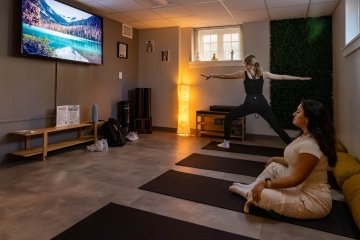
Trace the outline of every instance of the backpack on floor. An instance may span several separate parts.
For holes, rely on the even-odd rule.
[[[125,145],[127,141],[126,136],[126,134],[120,123],[117,119],[113,118],[110,118],[102,125],[101,129],[103,137],[103,138],[107,139],[108,145],[111,147],[121,146]]]

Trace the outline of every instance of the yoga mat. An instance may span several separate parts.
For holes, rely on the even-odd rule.
[[[247,237],[211,228],[187,222],[164,216],[136,209],[120,205],[114,203],[110,203],[87,217],[53,238],[55,240],[67,240],[71,239],[82,240],[107,240],[130,239],[137,239],[176,240],[191,239],[196,240],[201,239],[206,240],[210,239],[217,240],[221,239],[228,240],[249,240],[254,239]]]
[[[206,145],[206,146],[202,147],[202,149],[211,150],[242,153],[247,154],[257,155],[268,156],[283,156],[284,149],[283,148],[279,148],[262,146],[253,145],[241,144],[230,143],[230,148],[226,149],[227,148],[222,148],[217,146],[218,142],[211,141],[211,142]]]
[[[153,180],[140,187],[140,189],[162,194],[183,199],[230,210],[242,212],[245,201],[245,199],[238,195],[230,192],[228,189],[232,182],[225,180],[202,176],[172,170],[171,169]],[[254,206],[251,207],[250,214],[268,218],[318,230],[352,238],[360,238],[360,232],[355,223],[348,207],[345,202],[333,200],[333,207],[331,213],[326,217],[322,219],[301,220],[284,217],[272,212],[269,212]]]
[[[194,153],[183,159],[175,164],[178,165],[196,168],[223,172],[236,174],[249,176],[256,177],[264,170],[265,164],[264,162],[253,161],[249,160],[238,159],[225,157],[216,156]],[[332,172],[328,170],[328,181],[332,189],[339,190],[340,189]]]

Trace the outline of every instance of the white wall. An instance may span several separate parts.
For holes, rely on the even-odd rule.
[[[349,55],[347,56],[343,56],[343,50],[345,42],[345,1],[343,0],[339,4],[333,15],[333,37],[334,81],[334,106],[335,128],[337,133],[337,137],[346,147],[350,153],[360,159],[360,128],[359,124],[360,120],[360,113],[359,109],[360,97],[360,49],[358,49]]]

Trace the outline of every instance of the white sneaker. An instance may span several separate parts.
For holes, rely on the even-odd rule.
[[[86,147],[88,151],[89,151],[93,152],[97,150],[96,145],[94,144],[91,145]]]
[[[218,144],[217,146],[223,148],[228,148],[226,149],[230,148],[230,141],[228,140],[224,140],[223,143]]]
[[[107,139],[101,139],[103,146],[103,151],[108,151],[109,146],[108,145]]]
[[[128,140],[132,142],[137,140],[136,136],[135,136],[134,132],[129,132],[126,137],[127,139]]]
[[[137,132],[133,132],[133,133],[135,137],[137,141],[139,137],[138,136]]]
[[[104,151],[103,141],[102,140],[98,140],[95,142],[96,150],[97,151],[99,152]]]

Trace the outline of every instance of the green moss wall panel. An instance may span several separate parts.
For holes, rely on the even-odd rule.
[[[320,17],[318,18],[296,19],[287,20],[271,21],[270,26],[271,37],[270,38],[270,71],[274,73],[301,76],[309,76],[313,79],[309,81],[282,81],[272,80],[270,85],[271,103],[272,108],[284,128],[290,129],[295,127],[292,124],[292,114],[301,100],[310,98],[315,99],[325,104],[332,116],[333,111],[332,68],[332,17]]]

